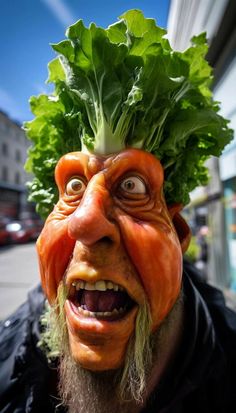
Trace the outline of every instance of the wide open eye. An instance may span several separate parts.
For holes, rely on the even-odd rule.
[[[143,195],[147,193],[147,189],[145,184],[143,180],[140,177],[136,176],[128,176],[130,177],[126,177],[120,184],[120,189],[124,192],[130,194],[143,194]]]
[[[75,195],[82,195],[84,192],[86,188],[85,182],[79,177],[73,177],[66,185],[66,194],[70,196]]]

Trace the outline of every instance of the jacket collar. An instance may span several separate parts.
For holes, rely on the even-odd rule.
[[[185,318],[183,336],[178,351],[174,360],[158,386],[153,393],[147,406],[143,411],[149,413],[159,411],[164,413],[175,406],[184,398],[201,384],[202,380],[214,374],[220,369],[225,361],[223,352],[217,342],[213,321],[207,306],[201,295],[188,274],[184,270],[183,279],[183,289]]]

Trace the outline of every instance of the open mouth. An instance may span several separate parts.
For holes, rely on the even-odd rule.
[[[122,286],[106,280],[100,280],[94,283],[86,282],[82,280],[77,280],[72,282],[69,294],[69,299],[77,309],[78,315],[80,316],[94,318],[101,320],[112,321],[118,320],[122,318],[133,309],[136,304]]]

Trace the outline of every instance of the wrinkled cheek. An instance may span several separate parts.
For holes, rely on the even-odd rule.
[[[75,241],[68,236],[67,227],[67,220],[61,220],[51,219],[49,215],[49,218],[46,222],[44,227],[36,244],[39,262],[39,266],[42,286],[51,305],[56,300],[57,288],[65,272],[74,249]]]
[[[174,230],[160,231],[152,225],[145,223],[137,223],[128,218],[122,217],[121,229],[125,245],[128,253],[139,275],[148,299],[151,310],[154,330],[160,324],[169,312],[176,300],[180,292],[182,276],[182,254],[179,242]]]

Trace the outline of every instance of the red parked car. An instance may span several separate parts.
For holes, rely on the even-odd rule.
[[[43,225],[40,220],[19,220],[9,221],[8,222],[2,223],[2,227],[0,227],[0,245],[3,245],[11,243],[23,243],[36,240],[40,233]]]
[[[1,220],[0,223],[0,245],[5,245],[9,243],[9,234],[6,228],[7,222],[5,220]]]

